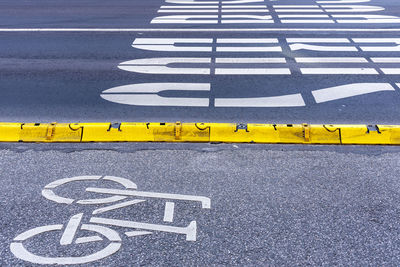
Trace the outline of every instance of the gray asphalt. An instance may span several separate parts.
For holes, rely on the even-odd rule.
[[[290,51],[285,38],[397,38],[399,33],[393,32],[259,32],[148,32],[139,30],[131,32],[40,32],[0,32],[0,70],[1,74],[0,93],[0,120],[15,122],[68,122],[105,121],[119,122],[126,121],[176,121],[286,123],[342,123],[399,124],[400,89],[395,84],[400,82],[400,75],[385,75],[381,72],[377,75],[305,75],[300,73],[299,67],[363,67],[378,68],[383,66],[376,63],[328,64],[294,64],[296,57],[396,57],[399,52],[320,52],[305,50]],[[149,24],[153,18],[160,15],[157,11],[163,1],[105,1],[25,1],[16,3],[12,1],[2,1],[0,12],[0,28],[134,28],[138,29],[175,28],[189,29],[200,28],[333,28],[394,29],[399,28],[400,23],[288,24],[277,23],[271,24]],[[289,67],[293,75],[194,75],[170,74],[143,74],[125,71],[118,68],[118,64],[128,60],[160,57],[283,57],[288,62],[278,67]],[[230,52],[163,52],[149,51],[132,48],[132,42],[137,38],[278,38],[283,50],[281,53],[261,52],[250,53]],[[159,93],[162,97],[186,97],[205,98],[210,100],[210,107],[182,107],[138,106],[114,103],[99,97],[102,92],[113,87],[140,83],[204,83],[212,85],[210,92],[187,92],[167,91]],[[233,108],[215,107],[214,102],[216,98],[246,98],[278,96],[301,93],[305,103],[303,107]],[[355,83],[386,83],[391,85],[395,91],[381,91],[317,104],[310,91]],[[385,7],[384,11],[368,13],[369,14],[394,15],[400,14],[398,1],[373,1],[363,5],[377,5]],[[273,11],[272,4],[315,4],[314,1],[280,1],[266,1],[267,7]],[[398,67],[397,63],[383,65],[387,67]],[[376,42],[370,46],[383,46]],[[237,64],[246,68],[250,66]]]
[[[105,259],[94,262],[94,266],[111,266],[142,265],[156,266],[173,265],[239,265],[302,266],[306,265],[383,266],[398,266],[400,254],[399,235],[399,190],[400,152],[398,148],[372,147],[346,147],[340,148],[321,146],[314,147],[294,146],[222,146],[203,145],[195,150],[176,145],[158,145],[157,150],[138,150],[136,145],[126,145],[124,151],[110,151],[105,147],[97,151],[77,151],[43,150],[36,145],[22,145],[19,152],[14,148],[0,150],[0,211],[2,215],[0,238],[0,261],[2,266],[13,266],[27,264],[12,255],[8,248],[14,237],[23,232],[38,226],[54,224],[65,224],[71,216],[80,212],[84,213],[83,222],[87,223],[93,210],[101,205],[58,204],[41,197],[41,191],[46,184],[62,178],[86,175],[108,175],[128,178],[139,186],[137,190],[205,196],[211,198],[211,210],[204,210],[196,203],[176,201],[174,223],[163,223],[170,225],[185,226],[192,220],[197,220],[197,242],[186,241],[180,234],[160,233],[132,238],[123,237],[124,228],[112,227],[122,235],[122,246],[120,250]],[[22,243],[31,253],[44,256],[82,256],[106,246],[105,240],[94,244],[73,246],[67,250],[58,245],[60,234],[47,234],[33,238]],[[149,199],[146,203],[101,214],[105,218],[131,220],[152,223],[162,223],[163,201]],[[75,182],[58,189],[59,196],[76,198],[89,197],[82,189],[88,186],[112,187],[116,184],[102,183]]]
[[[22,242],[13,240],[18,235],[36,227],[50,225],[66,225],[72,215],[83,213],[82,224],[90,224],[93,210],[105,205],[58,204],[43,197],[40,192],[48,184],[62,178],[90,175],[124,177],[137,184],[138,190],[154,192],[203,196],[211,199],[211,209],[202,209],[198,203],[176,199],[173,223],[163,221],[165,200],[146,198],[146,202],[96,215],[100,217],[183,227],[193,220],[197,221],[197,241],[186,241],[182,234],[155,232],[150,235],[127,237],[124,233],[132,229],[110,226],[122,239],[121,248],[110,256],[84,265],[97,266],[208,266],[213,265],[266,266],[398,266],[400,254],[399,195],[400,147],[370,146],[306,146],[294,145],[125,143],[107,144],[50,144],[0,143],[0,266],[27,266],[32,264],[12,255],[10,243],[22,243],[31,254],[46,257],[84,257],[109,245],[108,240],[60,246],[61,231],[42,233]],[[399,38],[400,23],[284,24],[276,22],[278,16],[271,5],[315,5],[313,0],[289,0],[265,1],[276,24],[150,24],[164,1],[113,0],[25,1],[2,0],[0,6],[0,122],[175,121],[294,123],[342,123],[399,124],[400,89],[396,83],[400,83],[400,75],[384,75],[380,70],[378,75],[302,75],[299,68],[311,66],[296,64],[295,57],[363,57],[369,61],[365,64],[334,64],[328,66],[378,69],[383,66],[372,62],[371,57],[398,57],[398,52],[367,52],[357,48],[357,52],[320,52],[305,50],[290,51],[286,38]],[[159,57],[210,57],[214,63],[217,57],[237,58],[282,57],[288,62],[279,67],[289,67],[293,75],[218,75],[140,74],[119,69],[118,64],[130,60]],[[167,91],[158,93],[163,97],[189,97],[210,99],[210,107],[181,107],[137,106],[113,103],[99,97],[102,92],[113,87],[141,83],[206,83],[211,85],[211,92],[191,92]],[[157,52],[132,48],[132,42],[138,38],[213,38],[213,52]],[[214,107],[217,98],[244,98],[278,96],[298,93],[304,98],[305,107],[258,108],[228,108]],[[321,103],[316,102],[311,92],[320,89],[357,83],[384,83],[393,87],[395,91],[382,91]],[[277,38],[283,50],[279,53],[261,52],[216,52],[215,38]],[[84,191],[88,186],[115,188],[115,183],[104,181],[67,183],[54,191],[61,196],[79,199],[105,196]],[[1,30],[22,28],[133,28],[131,32],[26,32],[5,32]],[[355,5],[383,6],[386,10],[370,14],[400,16],[400,2],[395,0],[372,1]],[[327,31],[265,31],[214,32],[200,29],[222,29],[259,28],[319,28]],[[331,31],[338,28],[381,29],[394,31]],[[94,234],[80,229],[75,237],[86,237]],[[398,62],[384,66],[398,68]],[[176,31],[176,29],[197,30],[193,32]],[[382,46],[382,43],[372,43],[367,46]],[[152,32],[147,29],[171,30]],[[328,67],[322,63],[313,67]]]

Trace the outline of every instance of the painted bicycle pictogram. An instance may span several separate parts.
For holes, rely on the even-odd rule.
[[[122,240],[120,234],[110,227],[114,226],[130,230],[123,232],[128,237],[134,237],[151,234],[154,232],[164,232],[184,235],[187,241],[196,241],[197,233],[197,223],[193,219],[186,227],[174,226],[169,224],[173,222],[175,201],[191,201],[200,203],[202,209],[210,209],[211,203],[209,198],[201,196],[162,193],[137,190],[137,185],[131,181],[125,178],[110,176],[79,176],[75,177],[67,178],[57,180],[45,186],[41,194],[47,199],[62,204],[97,205],[101,204],[105,206],[93,210],[88,223],[82,223],[84,213],[79,213],[72,216],[66,224],[59,224],[47,225],[33,228],[22,233],[17,236],[10,245],[11,252],[18,258],[30,262],[40,264],[80,264],[87,263],[106,258],[119,250],[122,245]],[[71,256],[61,256],[55,257],[43,255],[37,255],[31,252],[24,246],[24,242],[40,235],[54,233],[56,233],[60,236],[59,243],[62,247],[74,244],[87,244],[100,241],[108,241],[108,245],[96,252],[91,252],[87,255]],[[163,221],[168,223],[162,224],[155,224],[151,223],[107,218],[98,216],[99,214],[135,205],[146,201],[148,199],[158,199],[165,200],[164,216]],[[116,183],[119,189],[114,188],[92,187],[85,188],[85,192],[97,193],[106,196],[101,198],[79,199],[75,199],[64,196],[57,195],[55,191],[57,187],[80,181],[108,181]],[[82,235],[81,232],[91,232],[91,235]]]

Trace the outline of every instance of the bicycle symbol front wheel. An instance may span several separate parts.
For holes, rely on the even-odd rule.
[[[121,246],[121,238],[117,232],[109,228],[102,226],[91,224],[82,224],[81,230],[84,230],[94,232],[103,236],[111,242],[106,247],[99,251],[88,255],[75,257],[49,257],[36,255],[27,250],[23,244],[23,242],[33,237],[49,232],[58,231],[62,231],[64,225],[60,224],[56,224],[54,225],[50,225],[33,228],[22,233],[17,236],[10,245],[10,251],[18,258],[30,262],[38,264],[61,264],[65,265],[74,264],[82,264],[91,262],[105,258],[111,255],[119,250]],[[81,243],[102,240],[100,236],[96,235],[94,236],[77,238],[76,242]]]

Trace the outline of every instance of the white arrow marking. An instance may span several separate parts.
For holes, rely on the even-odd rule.
[[[383,91],[396,91],[390,84],[386,83],[356,83],[354,84],[350,84],[312,91],[312,93],[317,103],[321,103],[350,97],[376,92]]]
[[[162,74],[210,74],[210,68],[173,68],[167,67],[167,64],[180,63],[211,63],[211,58],[147,58],[145,59],[137,59],[120,63],[117,68],[128,71],[141,73]]]
[[[209,107],[209,98],[195,98],[173,97],[160,97],[157,93],[170,90],[179,91],[210,91],[210,84],[204,83],[146,83],[144,84],[134,84],[116,87],[103,91],[100,96],[104,99],[115,103],[132,105],[145,106],[180,106]]]
[[[212,44],[213,39],[209,38],[136,38],[133,43],[132,47],[139,49],[155,51],[181,51],[204,52],[212,52],[212,47],[208,46],[176,46],[177,43],[190,44],[200,43],[201,44]]]

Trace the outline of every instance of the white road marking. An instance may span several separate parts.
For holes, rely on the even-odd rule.
[[[261,16],[257,15],[221,15],[221,24],[238,23],[250,24],[253,23],[274,23],[272,16],[268,15]]]
[[[347,15],[339,14],[341,15],[335,14],[330,15],[338,22],[336,23],[367,23],[365,24],[372,23],[400,23],[400,18],[396,16],[382,15]]]
[[[146,83],[142,84],[134,84],[116,87],[103,91],[100,96],[104,99],[115,103],[132,105],[147,106],[184,106],[205,107],[209,107],[209,99],[205,98],[163,97],[157,95],[158,92],[171,90],[178,91],[210,91],[210,84],[206,83]]]
[[[178,46],[175,44],[212,44],[213,39],[209,38],[136,38],[131,46],[138,49],[154,51],[176,51],[207,52],[212,52],[212,46],[184,46],[180,45]],[[225,47],[217,46],[216,49],[219,52],[278,52],[282,51],[280,46],[253,46],[255,47],[247,46],[233,46]],[[274,38],[218,38],[217,41],[218,44],[257,44],[268,44],[279,43],[278,39]]]
[[[84,264],[102,259],[107,257],[113,254],[119,250],[121,246],[121,242],[112,242],[106,247],[100,251],[87,256],[75,257],[46,257],[35,255],[31,253],[24,247],[22,243],[11,243],[10,248],[11,252],[18,258],[32,263],[39,264],[43,264],[52,265],[57,264],[61,265],[74,264]]]
[[[192,9],[186,10],[188,9],[183,10],[179,9],[163,9],[156,11],[159,13],[217,13],[220,11],[217,9]]]
[[[296,8],[300,9],[309,8],[319,8],[319,5],[273,5],[274,8]]]
[[[215,74],[218,75],[290,75],[291,73],[290,69],[286,68],[216,68],[215,70]]]
[[[298,43],[296,44],[290,44],[289,46],[292,51],[302,50],[321,51],[327,51],[331,52],[338,51],[351,51],[355,52],[358,51],[356,47],[350,46],[326,46],[316,45],[302,44]]]
[[[329,18],[329,15],[325,14],[311,14],[313,15],[305,14],[278,14],[278,17],[281,18]]]
[[[206,4],[204,5],[211,4],[219,4],[219,1],[203,1],[187,0],[165,0],[166,3],[181,4]]]
[[[124,186],[125,188],[130,189],[137,189],[137,185],[130,180],[125,178],[112,176],[105,176],[104,175],[103,180],[113,181],[118,183]]]
[[[100,236],[96,235],[92,236],[82,237],[77,238],[75,242],[76,244],[80,244],[94,242],[101,241],[103,240]]]
[[[100,214],[109,211],[126,207],[140,203],[145,202],[145,200],[137,199],[133,199],[135,200],[132,200],[120,203],[105,207],[97,209],[92,212],[92,214]]]
[[[275,9],[275,12],[280,13],[311,13],[321,13],[325,12],[321,9],[302,9],[298,8],[300,9]]]
[[[47,189],[53,189],[59,186],[70,182],[79,181],[87,181],[94,180],[98,180],[103,176],[76,176],[78,177],[65,178],[59,179],[46,185],[44,188]]]
[[[321,5],[325,10],[327,12],[341,12],[339,13],[348,12],[376,12],[385,10],[385,8],[378,6],[355,5],[354,5]]]
[[[83,213],[79,213],[71,217],[65,228],[65,229],[60,240],[60,245],[71,245],[74,238],[79,226],[82,219]]]
[[[105,188],[94,188],[90,187],[85,189],[87,190],[85,191],[106,194],[120,195],[133,196],[146,197],[155,198],[168,199],[179,200],[196,201],[201,202],[202,206],[202,208],[209,209],[210,209],[211,203],[210,199],[206,197],[189,195],[175,194],[162,193],[150,192],[139,191],[129,190],[125,190]]]
[[[320,1],[316,1],[316,3],[321,4],[342,4],[355,3],[359,3],[370,2],[370,0],[322,0]]]
[[[393,46],[363,46],[359,45],[362,51],[373,52],[383,52],[394,51],[392,52],[400,51],[400,38],[353,38],[353,41],[357,43],[357,44],[366,43],[371,43],[375,44],[384,43],[391,43],[395,45]]]
[[[296,58],[295,57],[296,62],[301,63],[368,63],[368,60],[364,58],[360,57],[300,57]]]
[[[139,236],[152,234],[152,232],[146,231],[127,231],[129,232],[125,232],[125,235],[128,237],[134,237]]]
[[[123,70],[140,73],[163,74],[201,74],[210,75],[210,68],[175,68],[177,67],[172,68],[168,67],[167,64],[184,63],[191,63],[189,64],[198,63],[211,63],[211,58],[147,58],[145,59],[137,59],[123,62],[118,65],[118,68]]]
[[[74,201],[74,199],[67,198],[61,197],[55,194],[52,190],[48,189],[43,189],[41,193],[42,193],[42,196],[49,200],[53,201],[57,203],[64,204],[72,204]]]
[[[370,75],[375,74],[373,75],[380,74],[373,68],[300,68],[302,74],[309,75],[320,75],[324,74],[331,75]]]
[[[262,46],[255,47],[243,46],[230,46],[228,47],[216,47],[216,51],[219,52],[282,52],[282,48],[279,46],[264,47]]]
[[[400,68],[380,68],[380,69],[384,74],[389,75],[399,75],[400,73]]]
[[[276,38],[217,38],[216,42],[219,44],[223,44],[242,43],[246,44],[251,43],[251,44],[255,43],[260,44],[258,43],[268,44],[272,44],[279,43],[278,39]]]
[[[95,199],[91,199],[79,200],[76,202],[77,204],[88,205],[104,204],[116,202],[122,200],[126,198],[127,197],[121,196],[113,196],[111,197]]]
[[[102,177],[100,176],[80,176],[76,177],[59,179],[46,185],[42,191],[42,196],[49,200],[62,204],[72,204],[74,201],[74,199],[61,197],[55,194],[52,189],[56,188],[57,187],[66,183],[77,181],[98,180]]]
[[[157,11],[159,13],[217,13],[220,11],[217,9],[162,9]],[[270,11],[267,9],[221,9],[221,13],[247,13],[245,12],[252,13],[265,13]]]
[[[305,106],[305,103],[301,95],[302,94],[294,94],[290,95],[286,95],[269,97],[241,98],[215,98],[215,107],[298,107]]]
[[[215,61],[217,63],[228,63],[237,64],[256,63],[286,63],[286,59],[284,58],[216,58]]]
[[[136,38],[133,43],[132,47],[139,49],[155,51],[181,51],[204,52],[212,52],[212,46],[176,46],[177,43],[190,44],[194,44],[198,43],[203,44],[212,44],[213,39],[209,38]]]
[[[154,24],[180,24],[184,23],[199,24],[217,24],[218,22],[218,15],[170,15],[168,16],[164,16],[156,17],[149,23]]]
[[[169,8],[176,9],[197,9],[212,8],[217,9],[220,7],[217,5],[173,5],[174,6],[170,5],[166,6],[161,6],[160,9],[165,9]]]
[[[286,41],[289,43],[350,43],[350,40],[347,38],[286,38]]]
[[[336,23],[332,20],[326,20],[328,19],[323,20],[319,19],[319,20],[300,19],[281,19],[281,23],[309,23],[307,24],[314,23]]]
[[[196,241],[196,236],[197,228],[196,221],[192,221],[187,227],[179,227],[163,225],[143,223],[131,221],[111,219],[105,218],[92,217],[90,220],[91,223],[95,223],[123,227],[140,229],[153,231],[157,231],[173,233],[182,234],[186,235],[186,241]]]
[[[16,237],[15,236],[14,241],[18,241],[21,242],[25,241],[30,238],[32,238],[32,237],[45,232],[49,232],[53,231],[60,230],[63,228],[63,225],[59,224],[55,225],[50,225],[38,227],[28,230],[20,234]]]
[[[400,28],[0,28],[0,32],[400,32]]]
[[[383,91],[396,91],[390,84],[386,83],[356,83],[354,84],[350,84],[312,91],[312,93],[317,103],[321,103],[350,97],[376,92]]]
[[[371,61],[373,61],[375,63],[400,63],[400,57],[371,57]]]
[[[167,201],[165,204],[164,216],[163,221],[168,222],[173,222],[174,212],[175,203]]]

